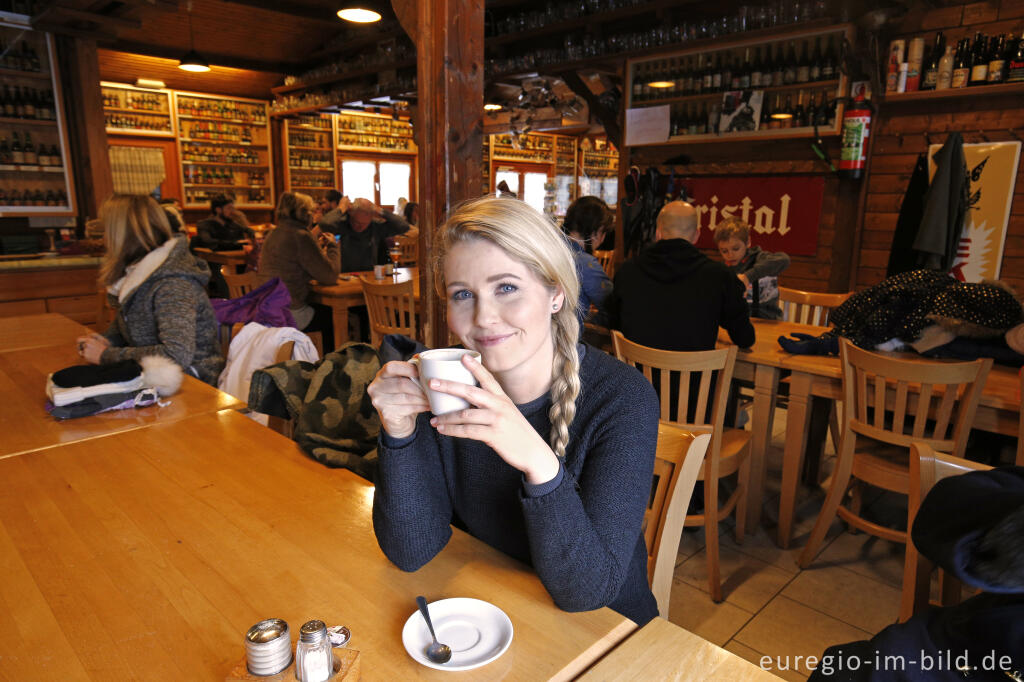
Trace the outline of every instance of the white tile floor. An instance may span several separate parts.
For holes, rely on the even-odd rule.
[[[787,551],[776,547],[774,521],[777,517],[782,442],[785,429],[785,410],[777,410],[769,460],[764,522],[739,545],[732,534],[733,520],[722,522],[720,561],[725,599],[718,605],[709,600],[703,529],[682,535],[673,587],[670,620],[756,664],[764,657],[789,657],[791,670],[772,670],[783,679],[802,680],[811,672],[802,661],[797,665],[796,657],[819,656],[827,646],[867,638],[897,620],[902,574],[903,546],[867,535],[846,533],[841,522],[834,523],[815,562],[803,572],[795,564],[822,504],[825,492],[802,487],[796,511],[793,542]],[[865,506],[872,514],[889,519],[905,514],[905,499],[876,494],[865,497]],[[826,447],[825,472],[831,467],[834,450],[830,441]]]

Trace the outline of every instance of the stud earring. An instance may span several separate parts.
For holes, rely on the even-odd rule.
[[[557,304],[553,304],[553,311],[556,312],[559,310],[560,306],[556,303]]]

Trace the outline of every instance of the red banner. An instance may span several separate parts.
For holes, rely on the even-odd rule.
[[[795,176],[775,177],[752,176],[748,177],[700,177],[677,179],[676,183],[685,186],[691,202],[697,209],[700,233],[697,245],[701,248],[714,249],[713,231],[719,221],[731,216],[739,217],[751,226],[751,243],[768,251],[782,251],[790,255],[812,256],[816,254],[818,229],[824,190],[824,178],[817,176]]]

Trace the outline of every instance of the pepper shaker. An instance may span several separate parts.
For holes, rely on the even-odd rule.
[[[299,640],[296,648],[295,665],[296,676],[302,682],[326,682],[330,677],[333,671],[333,662],[332,649],[325,624],[322,620],[310,620],[301,627]]]

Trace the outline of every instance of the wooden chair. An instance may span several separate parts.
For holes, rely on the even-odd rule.
[[[685,526],[705,526],[709,574],[709,591],[715,603],[722,600],[719,560],[718,523],[736,509],[735,535],[738,542],[744,538],[749,477],[750,432],[724,428],[724,419],[729,386],[732,379],[737,349],[733,346],[718,350],[698,352],[672,352],[647,347],[628,341],[618,330],[612,330],[612,337],[616,355],[619,359],[639,369],[652,384],[657,375],[662,420],[673,422],[695,431],[711,434],[709,450],[699,477],[704,483],[704,514],[686,516]],[[737,488],[720,507],[718,501],[719,479],[737,472]],[[693,420],[689,421],[691,397],[696,399]],[[673,394],[677,390],[679,395],[673,411]],[[696,396],[691,396],[691,387],[697,387]]]
[[[992,359],[953,363],[888,357],[860,349],[844,338],[840,343],[842,370],[844,424],[828,495],[799,561],[800,568],[805,568],[812,562],[833,520],[837,514],[850,526],[894,542],[907,543],[907,532],[882,526],[859,516],[862,483],[907,495],[910,489],[908,449],[915,442],[948,452],[962,459],[970,429],[987,375],[992,365]],[[858,439],[864,437],[884,445],[873,450],[857,450]],[[849,508],[841,505],[852,484],[853,491]],[[784,490],[781,494],[795,497],[795,489]]]
[[[827,293],[803,291],[779,286],[779,299],[784,321],[825,327],[829,326],[828,320],[830,312],[844,302],[853,293]]]
[[[116,316],[116,312],[110,303],[107,290],[105,286],[101,286],[98,290],[97,297],[97,311],[95,329],[100,333],[105,332],[113,321]]]
[[[240,274],[235,274],[233,266],[225,265],[221,265],[221,273],[228,287],[229,295],[231,299],[237,298],[249,292],[257,286],[257,277],[255,272],[250,271]]]
[[[397,266],[414,266],[418,265],[418,249],[419,243],[418,238],[410,238],[403,236],[396,236],[394,239],[399,248],[401,254]]]
[[[614,278],[615,269],[614,250],[594,250],[593,253],[609,278]]]
[[[371,331],[371,341],[373,346],[379,346],[385,334],[403,334],[417,339],[417,323],[414,293],[414,283],[410,280],[399,283],[371,280],[360,277],[367,307]]]
[[[659,616],[669,619],[670,595],[679,546],[687,509],[711,438],[709,434],[696,435],[680,426],[664,421],[660,421],[652,490],[644,521],[644,534],[648,552],[648,578],[659,607]]]
[[[908,499],[908,531],[912,525],[922,501],[938,480],[972,471],[989,470],[989,466],[937,452],[927,444],[913,443],[910,447],[909,472],[910,487]],[[930,560],[920,555],[913,543],[907,541],[899,621],[904,622],[914,615],[927,609],[930,604],[931,578],[934,567]],[[959,603],[961,594],[961,582],[945,573],[940,571],[940,605],[944,606]]]

